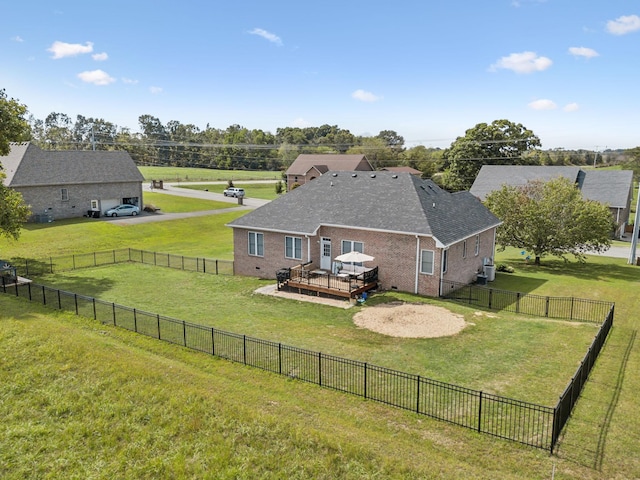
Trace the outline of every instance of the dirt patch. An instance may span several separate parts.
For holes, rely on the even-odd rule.
[[[357,326],[371,330],[375,332],[390,336],[408,338],[434,338],[454,335],[461,331],[467,324],[462,315],[455,314],[445,308],[426,304],[409,304],[394,302],[370,307],[366,306],[354,315],[353,320]]]

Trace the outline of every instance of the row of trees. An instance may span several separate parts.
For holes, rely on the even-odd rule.
[[[448,149],[431,148],[420,146],[406,147],[404,138],[393,130],[383,130],[373,137],[357,136],[335,125],[302,128],[294,127],[278,128],[275,133],[233,125],[223,129],[207,126],[203,129],[173,120],[163,124],[159,118],[147,114],[139,116],[139,132],[134,133],[105,120],[78,115],[74,121],[64,113],[51,113],[43,121],[29,116],[30,138],[43,149],[76,149],[127,150],[138,165],[159,165],[227,169],[272,170],[285,170],[300,153],[364,153],[375,168],[403,165],[419,169],[427,179],[437,175],[437,180],[448,189],[457,190],[469,188],[482,164],[561,165],[582,165],[619,163],[624,160],[624,152],[618,151],[595,152],[584,150],[540,150],[541,142],[535,134],[522,125],[505,120],[497,120],[490,124],[481,123],[466,131],[464,136],[457,138]]]

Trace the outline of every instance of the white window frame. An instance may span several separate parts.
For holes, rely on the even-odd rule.
[[[480,236],[479,234],[475,236],[475,256],[477,256],[479,255],[480,247]]]
[[[66,188],[61,188],[61,200],[64,201],[69,201],[69,196],[68,189]]]
[[[420,260],[420,272],[421,274],[432,275],[434,274],[435,260],[435,253],[433,250],[423,249],[422,251],[421,249]],[[424,268],[424,258],[425,254],[430,254],[431,258],[431,262],[430,263],[431,267],[431,271],[425,271]]]
[[[352,251],[357,251],[364,254],[364,243],[360,241],[345,240],[341,240],[341,254],[348,253]],[[359,266],[363,266],[363,262],[342,262],[350,265]],[[348,244],[349,245],[348,250],[344,246]],[[357,249],[356,246],[358,244],[360,249]]]
[[[248,255],[253,256],[264,257],[264,234],[260,232],[256,232],[250,231],[248,234]]]
[[[289,259],[302,260],[302,237],[285,236],[285,258]]]

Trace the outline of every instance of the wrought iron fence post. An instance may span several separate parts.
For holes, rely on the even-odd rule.
[[[137,334],[138,331],[137,326],[137,317],[136,310],[134,307],[133,311],[134,323],[134,330]]]
[[[482,411],[482,407],[483,393],[484,392],[480,391],[479,398],[478,421],[478,425],[477,429],[478,433],[481,433],[481,427]]]
[[[367,398],[367,363],[364,363],[364,398]]]
[[[76,269],[75,258],[75,254],[73,254],[72,257],[72,269],[74,270]]]
[[[75,312],[76,316],[77,315],[79,314],[78,309],[78,301],[77,294],[74,294]]]
[[[46,297],[45,288],[43,284],[41,287],[42,291],[43,305],[47,305],[46,301]]]
[[[59,311],[60,310],[62,309],[61,302],[61,293],[59,289],[57,291],[58,307]],[[16,289],[16,294],[17,292],[17,287]]]
[[[318,352],[318,385],[322,386],[322,353],[320,352]]]
[[[282,374],[282,347],[281,343],[278,343],[278,352],[279,374]]]
[[[28,289],[28,293],[29,301],[33,301],[32,300],[31,283],[28,283],[27,285]]]
[[[160,316],[161,315],[157,314],[157,325],[158,339],[161,339],[161,335]]]
[[[212,348],[212,355],[215,356],[215,334],[214,336],[215,329],[213,328],[211,328],[211,332]]]
[[[420,413],[420,392],[421,378],[419,374],[417,377],[417,386],[416,405],[416,413]]]
[[[184,345],[186,348],[187,342],[186,325],[186,321],[183,320],[182,322],[183,326],[183,339]]]
[[[112,308],[113,320],[113,324],[114,326],[117,325],[116,314],[116,307],[115,303],[112,303]]]
[[[489,289],[488,304],[488,308],[491,309],[492,309],[492,305],[493,289]]]
[[[215,262],[215,274],[218,275],[219,275],[219,268],[218,259],[216,259]]]
[[[96,301],[96,300],[97,299],[93,298],[92,299],[93,314],[94,320],[97,320]]]
[[[50,259],[50,273],[53,274],[53,260],[51,256]]]
[[[246,335],[243,335],[243,362],[246,366],[247,362],[247,356],[246,339]]]

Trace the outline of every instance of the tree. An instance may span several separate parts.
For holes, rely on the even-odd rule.
[[[470,188],[483,164],[492,165],[519,165],[536,164],[536,158],[523,156],[527,152],[541,146],[539,138],[521,124],[516,124],[506,120],[496,120],[490,124],[481,123],[466,131],[464,137],[458,137],[443,154],[446,170],[446,187],[452,190],[464,190]]]
[[[30,129],[28,121],[24,118],[27,113],[27,107],[16,100],[12,98],[8,98],[4,89],[0,89],[0,156],[4,156],[8,154],[10,150],[9,143],[29,140],[30,136]]]
[[[504,223],[498,228],[496,240],[502,250],[509,245],[530,252],[535,256],[535,264],[539,266],[541,257],[549,254],[566,259],[565,254],[573,254],[576,259],[582,263],[585,259],[585,252],[592,251],[601,252],[607,250],[611,245],[611,236],[615,226],[608,207],[598,202],[583,199],[580,191],[567,179],[561,177],[547,182],[535,181],[516,187],[506,185],[488,195],[484,204]]]

